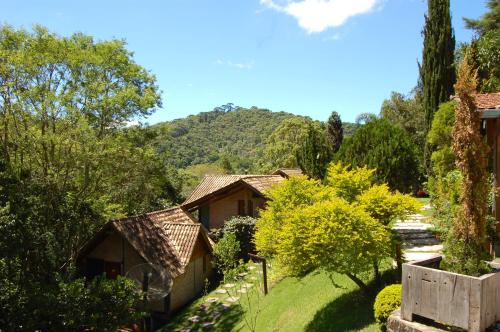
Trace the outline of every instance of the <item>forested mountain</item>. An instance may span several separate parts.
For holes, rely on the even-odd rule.
[[[235,107],[217,107],[213,111],[203,112],[180,119],[153,125],[152,128],[156,133],[155,145],[160,153],[166,153],[171,164],[180,168],[184,168],[194,165],[215,163],[222,159],[228,159],[237,171],[247,170],[255,172],[256,164],[260,158],[267,139],[273,132],[285,119],[294,118],[305,118],[290,113],[282,112],[273,112],[269,110],[253,107],[248,109]],[[344,132],[348,136],[353,132],[356,124],[344,123]]]

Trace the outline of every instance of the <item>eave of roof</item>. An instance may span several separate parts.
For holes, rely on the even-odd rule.
[[[211,188],[206,182],[212,180],[208,177],[205,177],[203,181],[198,186],[195,190],[199,193],[196,195],[192,195],[180,206],[185,209],[191,209],[201,203],[211,199],[216,199],[222,194],[230,190],[239,186],[244,186],[250,189],[258,195],[263,196],[265,191],[278,182],[285,179],[279,175],[231,175],[230,177],[240,177],[238,179],[225,185],[221,187],[215,186],[216,190],[212,190],[208,189],[205,194],[199,189],[205,187]],[[259,183],[259,180],[263,180],[267,182],[273,182],[269,184]]]

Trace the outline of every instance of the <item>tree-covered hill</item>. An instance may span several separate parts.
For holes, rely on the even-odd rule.
[[[183,118],[157,124],[151,127],[157,132],[156,145],[160,153],[167,153],[172,164],[177,167],[183,168],[199,164],[215,163],[224,157],[240,170],[255,170],[255,165],[261,157],[261,152],[265,145],[267,139],[278,126],[286,119],[300,116],[284,112],[273,112],[269,110],[255,107],[250,108],[224,107],[217,107],[213,111],[203,112]],[[346,123],[344,130],[349,135],[353,130],[353,124]]]

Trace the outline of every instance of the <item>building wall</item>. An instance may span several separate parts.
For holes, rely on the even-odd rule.
[[[494,177],[494,186],[499,188],[500,184],[500,123],[500,119],[494,118],[496,119],[489,119],[486,121],[486,125],[487,141],[490,148],[490,154],[491,158],[490,160],[493,171]],[[500,195],[496,194],[493,209],[493,214],[496,220],[500,222]],[[497,223],[497,231],[500,232],[500,223]]]
[[[171,293],[171,299],[170,306],[172,311],[178,310],[201,294],[203,291],[205,283],[205,279],[209,279],[213,274],[213,259],[206,245],[200,235],[193,251],[190,262],[185,269],[185,273],[177,277],[174,281]],[[204,265],[205,264],[205,271],[203,271]]]
[[[126,274],[133,266],[146,263],[146,262],[138,252],[130,245],[128,241],[124,240],[120,234],[113,232],[108,236],[98,245],[93,249],[87,257],[90,258],[101,259],[108,262],[122,263],[122,274]]]
[[[205,279],[209,279],[213,273],[212,255],[200,234],[192,253],[190,262],[185,269],[185,273],[179,276],[173,280],[172,289],[170,295],[170,308],[172,311],[180,308],[194,299],[203,291]],[[94,248],[87,257],[90,258],[100,259],[110,262],[122,263],[122,275],[126,275],[131,268],[137,265],[147,263],[142,257],[126,240],[122,242],[122,236],[114,231]],[[150,301],[150,308],[155,311],[164,312],[165,308],[164,300]]]
[[[265,200],[261,197],[256,197],[255,193],[249,189],[243,188],[220,199],[208,203],[209,209],[209,228],[212,229],[223,228],[224,222],[231,218],[238,215],[238,201],[242,199],[245,203],[245,213],[247,213],[249,200],[253,201],[254,212],[254,216],[257,216],[258,210],[264,208]]]

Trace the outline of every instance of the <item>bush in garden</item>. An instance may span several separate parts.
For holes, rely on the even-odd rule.
[[[251,217],[245,216],[238,216],[230,219],[226,222],[223,228],[223,233],[233,233],[240,245],[240,253],[239,258],[247,260],[248,258],[248,253],[251,253],[255,251],[255,245],[253,240],[255,229],[256,219]]]
[[[462,177],[458,170],[449,171],[444,177],[429,177],[428,187],[433,207],[434,207],[433,222],[438,231],[446,236],[452,226],[458,210],[459,206],[460,189]]]
[[[387,320],[393,311],[397,309],[401,306],[402,290],[402,284],[393,284],[395,285],[390,285],[381,290],[376,297],[374,305],[374,316],[377,323],[384,327],[386,326]]]
[[[216,244],[214,248],[215,261],[218,271],[224,274],[226,280],[230,274],[232,270],[236,269],[240,264],[240,263],[238,258],[240,254],[240,244],[236,237],[234,233],[226,232],[223,236]]]

